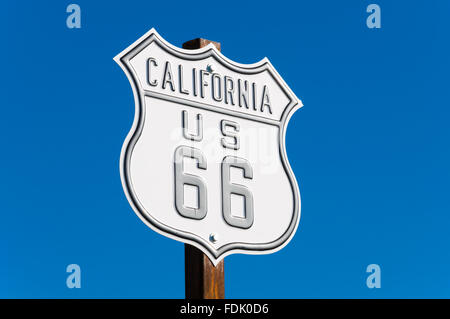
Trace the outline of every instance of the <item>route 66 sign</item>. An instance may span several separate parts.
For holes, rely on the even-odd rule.
[[[215,265],[227,255],[234,253],[262,254],[277,251],[287,244],[296,231],[300,216],[300,198],[297,183],[287,160],[285,148],[285,131],[290,117],[302,104],[285,83],[266,58],[255,64],[239,64],[226,58],[211,44],[198,50],[186,50],[170,45],[153,28],[114,59],[127,75],[133,89],[135,102],[135,120],[123,145],[120,164],[122,184],[128,200],[136,214],[150,227],[163,235],[195,246],[204,252]]]

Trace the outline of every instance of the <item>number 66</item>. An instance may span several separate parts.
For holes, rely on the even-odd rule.
[[[197,168],[206,170],[207,167],[206,160],[202,152],[198,149],[186,146],[179,146],[175,151],[174,159],[175,177],[175,205],[179,214],[187,218],[199,220],[204,218],[207,213],[207,190],[205,182],[201,177],[191,174],[185,173],[183,161],[185,157],[191,158],[197,160]],[[254,217],[253,196],[249,189],[245,186],[230,182],[230,171],[231,167],[242,169],[244,178],[253,179],[253,171],[248,161],[242,158],[231,156],[226,156],[223,160],[221,165],[222,177],[222,212],[225,222],[231,226],[239,228],[248,229],[253,225]],[[198,208],[193,208],[184,206],[184,185],[190,185],[198,188]],[[244,196],[245,204],[244,208],[245,218],[233,216],[231,212],[231,194]]]

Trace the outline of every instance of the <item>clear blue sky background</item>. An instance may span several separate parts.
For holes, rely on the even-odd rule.
[[[287,153],[300,185],[302,200],[302,217],[297,234],[286,248],[275,254],[262,256],[234,255],[226,258],[226,296],[230,298],[371,298],[450,297],[450,254],[449,147],[450,1],[376,1],[382,9],[382,29],[366,28],[366,6],[374,1],[231,1],[216,3],[212,1],[76,1],[82,9],[82,29],[73,31],[65,26],[67,1],[5,1],[0,11],[1,52],[0,119],[1,148],[0,217],[0,297],[45,298],[184,298],[184,252],[182,244],[154,233],[138,219],[128,204],[121,187],[118,165],[121,146],[131,125],[134,113],[132,90],[123,72],[113,61],[113,57],[154,26],[171,44],[180,46],[184,41],[198,37],[221,41],[225,56],[241,63],[254,63],[266,55],[305,105],[292,118],[287,131]],[[72,263],[80,264],[82,272],[82,289],[66,288],[66,266]],[[366,266],[373,263],[381,265],[381,289],[368,289],[366,285]]]

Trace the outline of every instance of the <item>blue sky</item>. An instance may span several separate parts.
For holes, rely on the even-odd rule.
[[[192,38],[201,37],[221,42],[224,55],[240,63],[254,63],[266,55],[305,106],[293,116],[287,130],[287,153],[300,187],[302,199],[302,218],[295,238],[281,252],[263,256],[233,255],[226,258],[226,297],[232,298],[450,298],[450,266],[449,137],[449,22],[450,3],[446,1],[229,1],[225,4],[208,1],[128,1],[123,3],[107,1],[77,1],[82,10],[82,28],[77,30],[65,27],[67,1],[7,1],[0,10],[1,56],[2,61],[0,134],[2,142],[0,197],[0,298],[184,298],[184,245],[154,233],[136,217],[123,194],[118,169],[121,146],[133,120],[134,104],[131,88],[124,74],[112,58],[154,26],[166,40],[177,46]],[[82,289],[66,288],[66,266],[73,263],[81,266]],[[366,285],[366,266],[374,263],[381,266],[381,289],[369,289]],[[382,29],[368,29],[366,8],[372,2],[381,6]]]

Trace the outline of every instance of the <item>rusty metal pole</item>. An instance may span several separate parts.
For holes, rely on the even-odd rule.
[[[204,253],[191,245],[185,244],[185,294],[187,299],[225,299],[224,284],[224,262],[223,260],[215,267]],[[196,49],[204,47],[211,43],[213,43],[219,51],[221,48],[220,43],[200,38],[199,38],[185,42],[182,47],[185,49]]]

